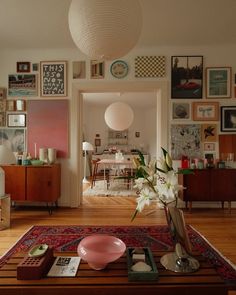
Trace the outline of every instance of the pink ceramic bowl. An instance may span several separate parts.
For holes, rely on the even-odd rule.
[[[77,251],[79,256],[88,263],[90,267],[96,270],[100,270],[105,268],[107,264],[116,260],[123,255],[126,249],[126,246],[123,241],[115,237],[110,235],[100,234],[95,234],[90,236],[86,237],[79,243]]]

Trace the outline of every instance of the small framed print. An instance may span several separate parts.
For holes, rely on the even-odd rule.
[[[6,110],[6,100],[0,100],[0,112],[5,112]]]
[[[207,69],[206,67],[206,97],[209,98],[230,98],[231,96],[231,67],[216,67],[212,68],[208,67]]]
[[[224,132],[236,132],[236,106],[222,106],[221,109],[221,131]]]
[[[73,79],[82,79],[86,78],[86,62],[84,61],[73,61],[72,64],[73,75]]]
[[[104,78],[104,63],[103,61],[91,60],[91,79],[100,79]]]
[[[8,111],[15,111],[15,100],[7,100],[6,109]]]
[[[17,73],[26,73],[30,72],[30,62],[17,62]]]
[[[15,110],[18,111],[25,111],[26,109],[26,101],[21,99],[17,99],[15,102]]]
[[[7,113],[3,112],[0,112],[0,126],[3,127],[6,125],[6,118],[5,114]]]
[[[26,125],[26,114],[8,114],[7,123],[8,127],[25,127]]]
[[[196,121],[218,121],[219,117],[219,102],[193,102],[193,120]]]
[[[39,69],[39,64],[37,63],[33,63],[32,66],[32,71],[36,72],[35,71],[37,72]]]
[[[101,139],[99,138],[95,138],[95,144],[96,148],[97,146],[101,146]]]
[[[1,87],[0,90],[0,99],[6,99],[6,88]]]
[[[215,143],[209,142],[211,143],[204,143],[204,151],[215,151]]]
[[[205,142],[216,142],[217,140],[217,125],[215,124],[203,124],[202,127],[202,141]]]
[[[190,103],[182,102],[184,103],[177,102],[173,102],[172,107],[172,119],[190,119]]]

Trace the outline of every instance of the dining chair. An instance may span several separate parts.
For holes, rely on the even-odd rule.
[[[95,182],[100,180],[104,180],[106,181],[107,189],[109,188],[110,184],[110,169],[105,169],[105,179],[104,176],[104,169],[100,170],[98,168],[99,164],[97,163],[101,160],[99,159],[94,159],[96,160],[92,160],[92,165],[93,169],[92,176],[91,187],[92,189],[95,185]]]

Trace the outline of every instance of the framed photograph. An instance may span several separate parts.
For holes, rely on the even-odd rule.
[[[74,61],[72,64],[73,75],[73,79],[81,79],[86,78],[86,62],[84,61]]]
[[[221,131],[224,132],[236,132],[236,106],[222,106],[221,109]]]
[[[178,98],[182,99],[187,98],[202,98],[203,73],[203,56],[172,56],[171,59],[171,98]]]
[[[15,74],[13,75],[8,75],[8,95],[11,96],[36,96],[38,95],[37,86],[37,75],[33,74]]]
[[[17,62],[17,73],[25,73],[30,72],[30,62]]]
[[[14,152],[23,152],[26,150],[25,147],[25,141],[26,143],[25,136],[25,129],[23,128],[7,128],[3,129],[0,129],[0,141],[5,145],[11,150]]]
[[[101,146],[101,139],[99,138],[95,138],[95,144],[96,148],[97,146]]]
[[[190,103],[182,102],[176,102],[172,103],[172,119],[190,119]]]
[[[213,142],[209,143],[204,143],[204,151],[215,151],[215,143],[211,143]]]
[[[215,121],[219,120],[219,102],[194,102],[192,103],[193,113],[193,120],[198,121]]]
[[[0,100],[0,112],[5,112],[6,110],[6,100]]]
[[[7,117],[7,123],[8,127],[25,127],[26,125],[26,114],[8,114]]]
[[[42,97],[63,97],[67,96],[67,62],[65,61],[44,61],[40,62],[40,85],[41,89],[40,92]]]
[[[32,66],[32,71],[38,71],[39,69],[39,64],[37,63],[33,63]]]
[[[216,142],[217,140],[217,124],[202,124],[202,142]]]
[[[6,113],[4,112],[0,112],[0,126],[2,127],[6,126]]]
[[[6,88],[0,87],[0,99],[6,99]]]
[[[206,97],[209,98],[230,98],[231,96],[231,67],[217,67],[211,68],[213,67],[210,67],[206,68]]]
[[[15,111],[15,100],[7,100],[6,103],[6,111]]]
[[[18,111],[25,111],[26,109],[26,101],[22,99],[17,99],[15,102],[15,110]]]
[[[104,78],[104,62],[99,61],[95,60],[91,60],[91,69],[90,74],[91,72],[91,78],[94,79],[100,79]]]

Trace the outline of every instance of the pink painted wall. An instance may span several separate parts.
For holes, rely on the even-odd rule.
[[[27,102],[27,134],[28,150],[33,158],[35,154],[35,142],[36,144],[37,156],[39,156],[39,148],[55,148],[57,151],[57,158],[64,158],[68,157],[69,151],[69,140],[68,136],[69,128],[69,104],[68,100],[32,100]]]

